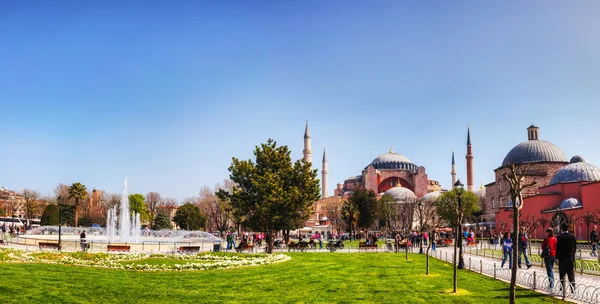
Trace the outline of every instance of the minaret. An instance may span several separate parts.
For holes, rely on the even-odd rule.
[[[307,120],[306,125],[304,137],[304,148],[303,153],[304,157],[304,161],[308,163],[312,163],[312,159],[311,142],[311,138],[308,124]]]
[[[471,142],[470,135],[470,126],[468,127],[467,148],[466,160],[467,180],[467,190],[472,192],[473,190],[473,158]]]
[[[452,183],[451,188],[454,189],[454,185],[456,182],[456,175],[455,166],[455,162],[454,149],[452,152],[452,169],[451,173],[452,179]]]
[[[323,157],[322,162],[322,198],[324,198],[328,197],[328,164],[326,154],[326,150],[324,149]]]

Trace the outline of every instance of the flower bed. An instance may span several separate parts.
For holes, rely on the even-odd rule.
[[[179,254],[119,254],[45,251],[37,252],[24,251],[12,249],[0,249],[0,256],[4,257],[0,262],[17,263],[31,263],[54,264],[91,267],[130,270],[153,271],[172,271],[195,270],[224,269],[252,266],[266,265],[289,260],[289,256],[281,254],[270,255],[262,254],[255,254],[249,255],[225,253],[201,253],[185,255]],[[162,265],[157,261],[163,261]]]

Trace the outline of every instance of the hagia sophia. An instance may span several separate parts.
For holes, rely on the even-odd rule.
[[[527,140],[513,147],[495,170],[495,181],[474,189],[473,156],[469,127],[467,134],[466,172],[467,178],[466,190],[475,192],[480,198],[482,215],[479,224],[490,229],[512,229],[512,203],[508,197],[509,185],[503,176],[513,164],[518,171],[526,170],[524,183],[535,181],[535,185],[523,190],[523,199],[522,218],[533,218],[544,223],[534,233],[537,237],[541,237],[545,228],[557,226],[564,219],[575,219],[575,235],[581,239],[587,239],[591,230],[589,222],[584,220],[585,216],[596,212],[600,217],[600,168],[588,163],[580,156],[574,156],[569,160],[562,150],[552,143],[540,139],[540,129],[532,124],[527,130]],[[332,202],[338,202],[351,193],[357,186],[372,190],[379,195],[390,194],[399,202],[411,199],[434,199],[447,190],[442,188],[438,181],[428,179],[425,167],[415,164],[407,157],[394,151],[390,148],[389,152],[378,156],[357,175],[337,184],[332,196],[328,196],[328,183],[327,158],[324,150],[322,162],[322,198],[315,203],[314,213],[304,226],[326,231],[329,224],[323,205]],[[307,121],[304,137],[304,160],[312,163],[311,137]],[[456,181],[455,158],[452,151],[451,174],[452,186]]]

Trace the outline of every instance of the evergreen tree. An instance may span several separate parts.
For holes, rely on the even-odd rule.
[[[357,218],[356,226],[362,229],[367,233],[369,229],[373,226],[377,218],[378,212],[378,206],[377,195],[372,190],[368,190],[361,188],[357,188],[349,197],[349,201],[356,207],[359,213],[358,220]]]
[[[154,218],[153,227],[154,230],[168,229],[172,229],[172,225],[168,215],[164,212],[158,212]]]
[[[268,252],[273,252],[273,232],[280,230],[288,230],[297,228],[310,217],[312,204],[319,199],[319,181],[316,177],[318,170],[312,170],[311,164],[300,160],[292,164],[289,150],[287,146],[278,146],[274,140],[269,139],[267,143],[256,147],[254,152],[256,162],[234,158],[229,168],[230,178],[235,184],[229,191],[221,190],[217,192],[221,199],[228,199],[235,214],[240,215],[241,224],[255,231],[265,231],[269,237]]]
[[[49,204],[42,213],[40,225],[44,226],[49,225],[58,225],[59,221],[59,207],[54,204]]]
[[[144,222],[149,221],[150,218],[149,215],[145,201],[145,196],[141,194],[137,193],[138,194],[131,194],[128,196],[130,207],[130,214],[133,214],[133,212],[140,214],[140,218],[141,222]]]
[[[186,203],[177,210],[175,215],[173,219],[176,224],[180,227],[185,230],[199,230],[205,227],[207,220],[205,216],[201,212],[199,208],[195,205],[190,203]]]

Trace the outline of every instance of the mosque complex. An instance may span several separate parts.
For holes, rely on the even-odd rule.
[[[523,205],[521,218],[533,218],[544,223],[533,232],[539,237],[543,236],[543,230],[548,227],[559,226],[561,221],[577,219],[575,235],[580,239],[586,239],[591,230],[588,220],[587,225],[583,225],[584,215],[600,211],[600,168],[586,162],[582,156],[574,156],[569,160],[562,150],[552,143],[540,139],[538,126],[532,125],[527,128],[527,140],[517,145],[509,151],[499,167],[494,170],[495,181],[474,189],[473,157],[470,128],[467,133],[466,173],[467,181],[466,190],[471,191],[478,195],[482,213],[479,224],[488,229],[512,228],[512,203],[508,196],[509,186],[503,176],[513,164],[518,172],[525,170],[525,183],[536,181],[534,185],[523,191]],[[400,203],[413,199],[434,199],[447,190],[442,188],[438,181],[428,179],[425,167],[413,163],[405,156],[395,152],[390,148],[389,152],[378,156],[357,175],[349,178],[337,184],[331,197],[328,191],[328,163],[326,151],[323,152],[321,176],[322,192],[321,199],[314,204],[314,212],[305,224],[306,228],[321,231],[331,231],[324,206],[331,202],[339,202],[350,194],[358,187],[373,191],[380,197],[384,194],[390,194]],[[311,136],[307,121],[304,136],[304,160],[312,163]],[[452,186],[456,181],[455,157],[452,151],[451,174]]]

